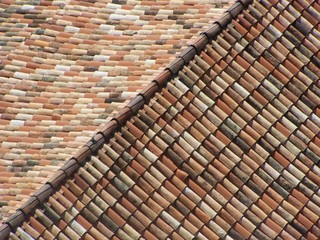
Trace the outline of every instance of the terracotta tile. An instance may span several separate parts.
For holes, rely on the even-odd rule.
[[[144,232],[144,237],[147,239],[154,240],[159,239],[157,237],[153,235],[150,231],[149,232],[148,230]]]
[[[300,232],[291,226],[289,225],[287,225],[285,229],[289,234],[295,238],[300,238],[302,236]]]
[[[89,230],[92,226],[86,219],[79,215],[77,218],[77,221],[87,230]]]
[[[37,232],[41,234],[41,233],[45,231],[46,228],[35,219],[36,218],[31,217],[30,220],[31,225]]]
[[[297,217],[296,215],[298,221],[303,224],[303,225],[309,229],[312,227],[312,222],[303,215],[299,213],[298,215],[297,213]]]
[[[162,230],[166,233],[169,234],[171,233],[173,229],[166,223],[160,218],[158,218],[157,220],[156,218],[155,224]]]

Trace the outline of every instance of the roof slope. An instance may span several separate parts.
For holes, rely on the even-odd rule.
[[[203,34],[140,94],[112,120],[39,191],[1,227],[1,231],[15,238],[30,236],[34,238],[135,239],[142,237],[149,239],[190,239],[194,238],[259,239],[318,239],[320,235],[320,171],[319,167],[320,93],[319,89],[320,45],[320,5],[316,2],[298,1],[255,1],[243,11],[243,3],[238,2],[222,18]]]
[[[114,114],[151,81],[154,74],[159,74],[171,58],[185,47],[190,38],[195,37],[218,16],[223,13],[227,0],[217,6],[216,1],[195,1],[191,0],[165,1],[118,1],[97,0],[93,1],[77,1],[55,0],[51,1],[9,0],[0,0],[0,173],[0,222],[15,212],[30,196],[34,191],[42,186],[75,152],[89,140],[100,125],[108,122]]]

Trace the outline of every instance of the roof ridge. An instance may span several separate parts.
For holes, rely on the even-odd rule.
[[[236,0],[236,2],[217,20],[206,30],[200,34],[196,40],[195,40],[184,50],[154,79],[108,122],[102,128],[98,130],[93,137],[68,160],[65,163],[58,171],[19,208],[0,226],[0,240],[6,239],[13,230],[20,226],[23,221],[27,219],[29,215],[40,203],[44,201],[70,176],[82,165],[85,163],[89,156],[96,152],[102,145],[112,137],[116,129],[121,126],[136,113],[146,103],[171,79],[175,77],[182,68],[186,65],[199,53],[203,50],[208,43],[215,39],[228,24],[250,4],[254,0]]]

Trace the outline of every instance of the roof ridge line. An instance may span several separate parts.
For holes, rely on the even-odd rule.
[[[201,52],[208,43],[215,39],[228,24],[250,4],[254,0],[237,0],[234,4],[222,14],[223,15],[203,32],[184,50],[153,80],[139,93],[107,123],[82,147],[68,160],[65,163],[43,186],[39,189],[14,213],[0,226],[0,240],[8,239],[7,238],[12,230],[13,232],[23,221],[27,219],[36,206],[47,199],[51,194],[83,164],[85,163],[89,156],[96,152],[102,145],[112,137],[116,129],[120,127],[132,117],[146,103],[170,80],[176,76],[180,70],[192,60],[197,54]]]

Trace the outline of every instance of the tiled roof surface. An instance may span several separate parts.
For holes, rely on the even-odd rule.
[[[65,161],[90,139],[99,125],[104,124],[139,91],[152,80],[152,76],[159,73],[174,55],[187,45],[188,40],[196,36],[218,16],[223,13],[227,1],[195,1],[191,0],[157,1],[72,1],[56,0],[50,1],[0,0],[0,179],[0,221],[14,213],[19,206],[28,199],[30,194],[42,186]]]
[[[320,152],[320,87],[319,83],[320,69],[320,6],[318,1],[262,1],[253,1],[243,12],[244,3],[237,2],[222,18],[203,34],[189,47],[144,90],[103,128],[19,210],[0,228],[2,234],[10,234],[11,238],[110,239],[166,239],[315,239],[320,239],[320,170],[319,166]]]

